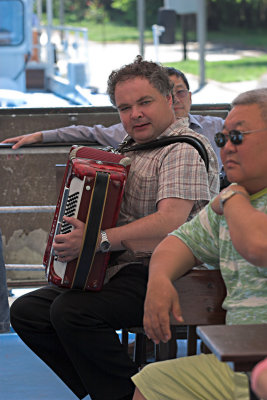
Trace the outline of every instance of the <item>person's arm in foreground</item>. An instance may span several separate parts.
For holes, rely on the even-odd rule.
[[[115,147],[123,140],[126,135],[126,133],[121,123],[107,127],[102,126],[104,125],[96,125],[92,127],[80,125],[76,125],[50,130],[46,130],[18,136],[10,138],[4,140],[3,143],[16,143],[11,147],[15,150],[22,146],[36,143],[57,142],[71,142],[86,141],[97,142],[105,146],[109,145]]]
[[[253,391],[263,400],[267,400],[267,358],[257,364],[252,371],[251,378],[251,383]]]
[[[239,185],[232,185],[233,190],[242,192],[244,194],[236,194],[226,201],[222,210],[220,206],[220,194],[213,200],[212,205],[213,211],[220,215],[224,214],[226,220],[228,225],[232,241],[235,248],[241,256],[254,265],[263,267],[267,267],[267,215],[264,213],[256,209],[251,205],[249,195],[245,188]],[[223,191],[229,190],[229,187]]]
[[[180,308],[178,294],[172,283],[172,281],[180,277],[199,263],[194,256],[190,249],[178,238],[171,235],[164,239],[157,247],[153,253],[150,263],[149,270],[149,277],[146,298],[144,308],[144,328],[147,336],[157,344],[161,341],[166,342],[171,338],[170,323],[170,314],[171,312],[178,322],[183,322],[182,314]]]
[[[32,144],[37,143],[42,143],[43,141],[43,133],[41,132],[36,132],[28,134],[27,134],[14,137],[3,140],[2,143],[14,143],[14,146],[13,144],[12,149],[16,150],[17,149],[24,145]]]

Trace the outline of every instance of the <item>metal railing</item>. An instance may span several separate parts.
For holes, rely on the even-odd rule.
[[[51,206],[53,205],[49,206],[0,206],[0,214],[15,213],[45,213],[54,212],[56,208],[56,206]]]
[[[46,63],[48,66],[48,76],[54,75],[56,63],[57,65],[59,75],[62,75],[62,71],[65,68],[61,68],[60,62],[65,62],[71,59],[82,60],[88,65],[89,57],[89,52],[88,29],[70,26],[39,25],[39,43],[34,43],[32,48],[37,49],[39,57],[38,57],[40,61]]]

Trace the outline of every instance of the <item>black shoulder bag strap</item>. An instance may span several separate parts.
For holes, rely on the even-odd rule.
[[[143,144],[136,144],[127,147],[128,142],[122,145],[119,152],[124,153],[132,151],[152,149],[169,145],[178,142],[184,142],[189,144],[193,146],[199,153],[205,164],[208,173],[209,170],[209,160],[207,151],[205,147],[201,141],[197,138],[192,136],[184,135],[179,136],[171,136],[163,137],[159,139]]]

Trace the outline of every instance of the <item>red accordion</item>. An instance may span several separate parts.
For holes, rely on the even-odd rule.
[[[129,168],[129,158],[122,155],[103,150],[82,146],[73,146],[70,151],[51,229],[43,260],[48,281],[60,286],[70,288],[97,291],[101,289],[103,284],[110,253],[96,252],[97,239],[100,231],[110,228],[116,225]],[[63,215],[75,217],[85,223],[85,228],[82,247],[78,259],[65,263],[59,262],[53,252],[52,246],[55,235],[71,232],[72,226],[63,221]]]

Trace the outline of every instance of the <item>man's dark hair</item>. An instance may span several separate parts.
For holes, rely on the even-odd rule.
[[[182,71],[179,70],[174,68],[175,67],[165,67],[165,68],[167,72],[168,76],[173,76],[173,75],[177,76],[177,77],[182,79],[186,86],[189,92],[190,89],[188,81],[185,75]]]
[[[125,81],[132,79],[136,77],[140,77],[148,80],[151,85],[158,90],[161,94],[165,96],[171,94],[173,85],[170,81],[167,73],[165,68],[158,64],[153,62],[144,61],[140,55],[136,57],[133,63],[126,65],[121,68],[117,70],[112,71],[108,79],[108,85],[107,92],[110,98],[111,103],[116,107],[115,96],[115,90],[117,83]]]

